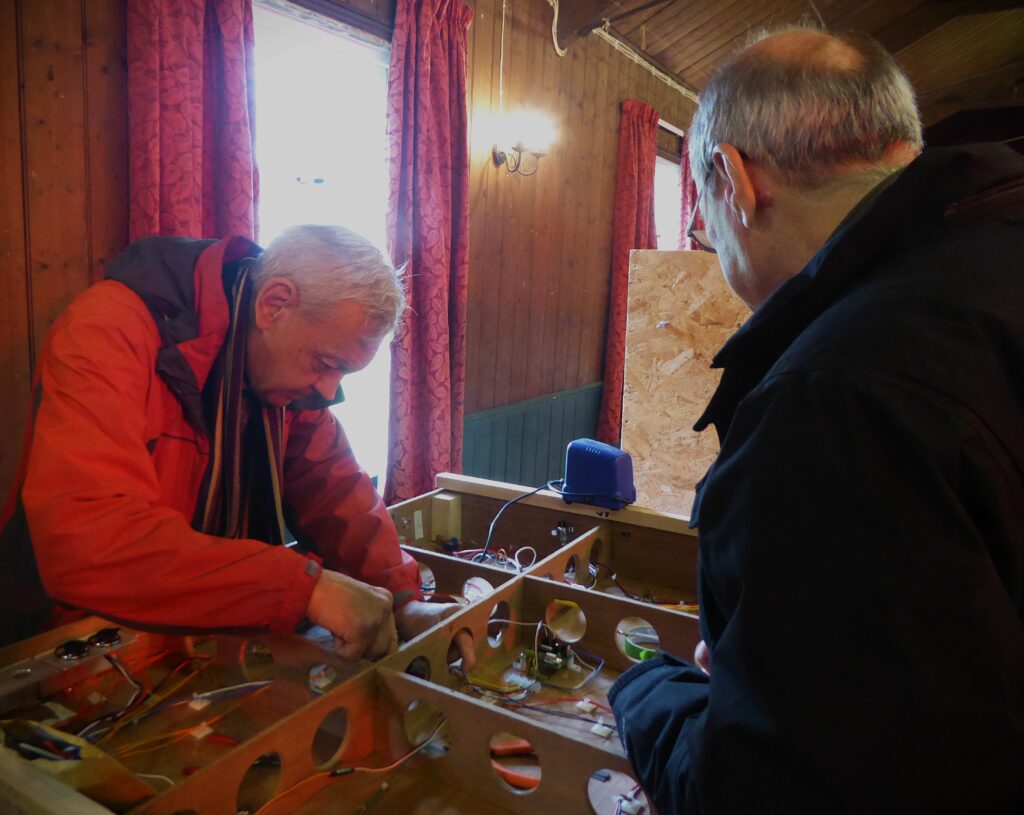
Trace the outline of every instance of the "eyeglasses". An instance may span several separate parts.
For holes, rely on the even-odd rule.
[[[701,203],[706,186],[701,191],[698,197],[696,204],[692,210],[690,220],[686,232],[686,236],[692,240],[702,249],[708,252],[717,253],[715,248],[710,242],[706,229],[694,229],[694,225],[696,221],[697,214],[700,209]]]

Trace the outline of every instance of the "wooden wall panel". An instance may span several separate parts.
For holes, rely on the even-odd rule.
[[[22,143],[19,84],[18,10],[16,0],[0,0],[0,283],[3,293],[0,298],[0,428],[4,438],[0,443],[0,488],[5,488],[16,467],[17,445],[11,442],[18,436],[28,406],[30,387],[31,353],[28,315],[30,308],[29,280],[24,271],[25,247]]]
[[[29,272],[32,277],[32,329],[36,349],[40,348],[48,327],[72,298],[89,285],[89,239],[86,185],[87,179],[82,6],[58,0],[35,0],[21,3],[23,48],[25,160],[29,169],[26,193],[28,218]]]
[[[543,0],[507,0],[505,30],[504,111],[527,107],[547,112],[555,121],[559,135],[534,177],[509,176],[503,168],[495,168],[490,157],[498,108],[498,77],[502,0],[472,0],[476,15],[470,32],[469,107],[471,125],[469,305],[468,309],[466,410],[467,414],[589,384],[601,379],[610,267],[611,231],[620,102],[633,97],[654,105],[665,120],[685,129],[692,115],[693,103],[595,35],[572,42],[566,57],[557,57],[551,42],[551,7]]]
[[[88,0],[85,24],[86,58],[86,88],[93,90],[87,94],[87,150],[89,169],[90,273],[91,283],[103,279],[107,265],[126,245],[128,216],[127,114],[125,49],[126,15],[125,0]]]
[[[0,434],[0,492],[5,493],[12,479],[30,396],[30,371],[49,326],[64,307],[90,283],[101,278],[107,261],[125,246],[127,239],[127,164],[125,100],[125,0],[0,0],[0,279],[5,295],[0,301]]]
[[[551,10],[545,0],[509,0],[505,36],[505,109],[527,106],[547,111],[556,119],[559,136],[535,177],[509,176],[490,161],[498,94],[501,0],[471,0],[476,13],[470,32],[469,99],[471,133],[469,310],[466,409],[469,413],[586,385],[600,380],[606,320],[619,103],[633,97],[655,105],[666,120],[685,128],[692,113],[693,104],[594,35],[575,41],[565,57],[556,56],[550,40]],[[0,489],[9,484],[27,405],[30,370],[39,344],[55,316],[77,293],[102,276],[106,264],[126,243],[127,166],[124,47],[125,0],[0,0],[0,69],[0,180],[0,272],[6,295],[0,305],[0,355],[5,387],[0,389],[0,428],[6,440],[0,451]],[[357,9],[387,18],[395,5],[389,0],[367,0]]]

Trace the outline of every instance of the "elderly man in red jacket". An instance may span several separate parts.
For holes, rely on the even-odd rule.
[[[306,617],[331,631],[342,656],[376,658],[396,649],[398,632],[413,637],[454,609],[422,602],[417,565],[399,546],[395,529],[370,480],[354,459],[346,435],[327,407],[341,398],[340,380],[368,365],[404,306],[402,292],[391,267],[368,241],[338,226],[299,226],[285,232],[264,251],[242,237],[215,241],[153,237],[135,242],[111,264],[107,279],[80,295],[53,325],[36,371],[36,416],[4,516],[0,561],[8,609],[0,629],[0,643],[30,635],[72,607],[136,625],[174,629],[264,629],[290,631]],[[286,525],[298,538],[298,547],[286,547]]]

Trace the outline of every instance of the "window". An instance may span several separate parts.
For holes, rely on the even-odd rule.
[[[658,156],[656,161],[654,187],[654,208],[657,233],[657,249],[662,250],[676,250],[680,248],[681,216],[681,185],[680,163]]]
[[[371,45],[258,4],[254,7],[255,51],[256,152],[260,175],[259,240],[264,246],[288,226],[306,223],[338,223],[362,234],[383,250],[385,241],[385,212],[388,181],[385,156],[387,48]],[[333,409],[344,424],[358,462],[382,481],[386,462],[390,358],[387,341],[368,368],[343,380],[347,401]]]

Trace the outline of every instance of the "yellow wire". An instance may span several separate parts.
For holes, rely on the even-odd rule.
[[[98,746],[116,734],[127,725],[136,723],[141,717],[160,704],[194,678],[209,664],[205,663],[191,673],[182,678],[179,682],[162,692],[152,696],[143,703],[131,717],[118,722],[96,742]]]
[[[224,718],[247,701],[269,690],[270,686],[265,686],[244,697],[214,717],[192,727],[154,736],[121,746],[112,750],[111,754],[119,758],[124,758],[129,756],[162,748],[181,740],[189,735],[194,729],[202,724],[210,725]],[[137,751],[136,747],[170,739],[166,744],[161,744],[155,747]]]

